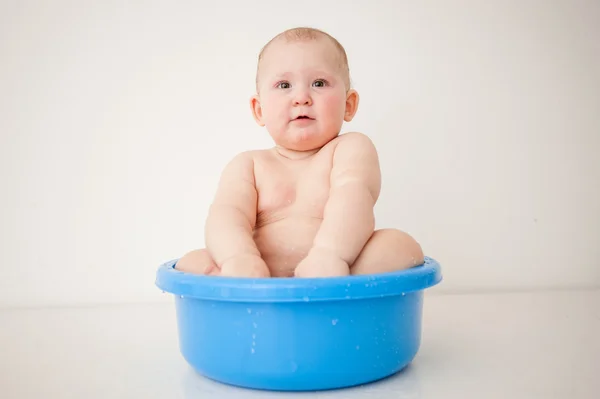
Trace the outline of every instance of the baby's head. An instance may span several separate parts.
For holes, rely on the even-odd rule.
[[[338,135],[344,121],[350,121],[356,112],[358,104],[358,94],[350,86],[349,70],[345,50],[333,37],[319,30],[310,28],[294,28],[279,34],[265,45],[259,56],[256,80],[256,93],[251,100],[252,113],[259,125],[265,126],[277,145],[284,148],[297,151],[307,151],[320,148]]]

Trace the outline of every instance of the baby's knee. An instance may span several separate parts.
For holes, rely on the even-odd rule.
[[[421,245],[416,240],[416,239],[409,234],[401,230],[391,228],[389,229],[383,229],[376,232],[383,236],[382,241],[385,241],[385,245],[390,248],[394,248],[406,257],[410,257],[413,261],[414,265],[422,264],[424,261],[424,254]]]

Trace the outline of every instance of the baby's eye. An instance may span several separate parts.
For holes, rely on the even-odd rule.
[[[322,87],[326,86],[327,82],[325,81],[326,80],[320,79],[313,82],[313,86],[316,87]]]
[[[286,89],[290,88],[291,84],[290,86],[289,82],[279,82],[276,87],[284,89]]]

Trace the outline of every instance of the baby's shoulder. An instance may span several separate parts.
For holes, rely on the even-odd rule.
[[[376,156],[377,155],[377,151],[373,142],[366,134],[358,132],[350,132],[338,136],[334,141],[334,153],[344,153],[349,155],[354,154],[362,154],[369,153]]]
[[[239,180],[254,181],[254,168],[256,156],[255,151],[249,150],[247,151],[239,152],[231,157],[226,163],[221,172],[221,181],[234,181]]]
[[[366,134],[359,132],[349,132],[340,135],[335,139],[338,145],[342,142],[347,143],[353,145],[364,145],[373,146],[373,142]]]
[[[250,166],[256,161],[266,157],[266,150],[246,150],[236,154],[230,159],[229,163],[234,164]]]
[[[267,150],[247,150],[236,154],[228,161],[223,172],[225,174],[236,174],[253,175],[257,165],[263,164],[265,160],[271,156],[270,152]]]

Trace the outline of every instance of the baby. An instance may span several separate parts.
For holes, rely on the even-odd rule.
[[[176,270],[199,274],[239,277],[326,277],[389,272],[421,264],[425,260],[420,246],[410,235],[395,229],[375,230],[374,207],[380,193],[381,179],[377,152],[369,138],[361,133],[340,134],[342,123],[353,119],[359,103],[358,93],[350,87],[349,69],[345,51],[335,38],[319,30],[308,28],[294,28],[279,34],[264,47],[259,57],[256,81],[256,93],[250,100],[251,110],[258,125],[266,127],[275,144],[274,148],[240,153],[231,160],[224,169],[205,224],[205,248],[188,252],[176,264]]]

